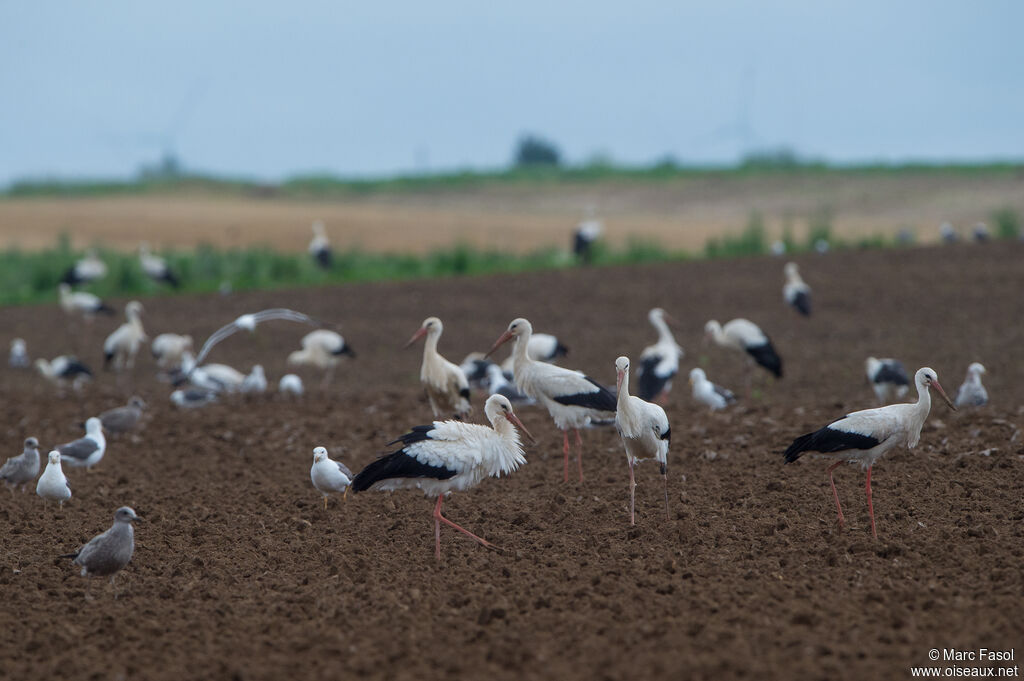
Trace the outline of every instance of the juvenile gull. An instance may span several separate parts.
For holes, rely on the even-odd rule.
[[[202,407],[206,405],[217,401],[217,392],[195,388],[174,390],[170,396],[172,403],[181,408],[193,409]]]
[[[61,558],[73,558],[73,564],[81,566],[81,575],[86,577],[101,576],[110,576],[112,583],[114,575],[128,564],[134,552],[134,529],[131,522],[141,520],[132,508],[125,506],[117,509],[114,515],[114,523],[108,530],[94,537],[75,553],[62,555]]]
[[[353,477],[352,472],[342,463],[329,459],[327,449],[321,446],[313,449],[313,463],[310,471],[310,475],[313,486],[323,494],[324,509],[327,510],[328,497],[331,492],[342,493],[347,497],[347,489]]]
[[[0,469],[0,480],[4,481],[12,492],[20,485],[25,489],[28,482],[34,480],[40,469],[39,444],[35,437],[30,437],[24,440],[23,454],[8,458]]]
[[[72,494],[67,479],[62,470],[61,463],[61,455],[59,451],[54,450],[49,453],[47,466],[37,482],[36,491],[37,495],[47,500],[57,501],[61,509],[64,502],[71,498]]]
[[[73,467],[85,467],[90,468],[101,460],[105,452],[106,443],[100,418],[92,417],[86,421],[86,435],[82,438],[55,447],[59,453],[62,461]]]
[[[145,403],[139,396],[133,396],[125,406],[113,408],[103,412],[99,416],[103,429],[108,432],[117,433],[128,432],[136,427],[141,418]]]
[[[981,375],[987,372],[985,367],[977,361],[968,366],[966,378],[956,393],[954,404],[958,407],[980,407],[988,403],[988,394],[981,381]]]

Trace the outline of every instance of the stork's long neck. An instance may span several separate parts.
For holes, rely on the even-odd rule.
[[[617,396],[617,410],[624,413],[628,410],[629,392],[629,371],[623,373],[623,377],[619,386]]]
[[[919,381],[915,383],[918,391],[918,400],[914,406],[913,415],[914,430],[919,432],[930,411],[931,405],[931,398],[928,386]]]
[[[437,348],[440,334],[433,331],[429,331],[425,339],[424,346],[424,362],[431,361],[436,361],[436,359],[439,355]]]
[[[519,371],[519,367],[527,365],[534,361],[529,357],[528,350],[528,346],[532,333],[525,332],[516,337],[515,343],[513,349],[513,373],[518,375]]]
[[[660,317],[652,317],[650,320],[652,324],[655,328],[658,334],[658,343],[664,343],[675,344],[674,337],[667,323]]]

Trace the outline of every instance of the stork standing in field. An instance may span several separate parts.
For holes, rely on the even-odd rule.
[[[789,262],[784,267],[785,282],[783,288],[783,296],[785,301],[804,316],[811,316],[811,289],[801,278],[796,263]]]
[[[648,401],[653,400],[663,401],[671,389],[672,381],[679,369],[679,362],[685,355],[683,348],[676,342],[669,326],[674,321],[661,307],[649,310],[648,319],[658,333],[658,341],[642,350],[640,357],[640,365],[638,369],[638,395],[640,399]]]
[[[149,278],[158,283],[165,283],[176,289],[180,287],[180,282],[178,278],[168,265],[164,259],[151,253],[148,242],[141,242],[138,248],[138,253],[140,265],[143,271]]]
[[[193,352],[193,338],[189,335],[182,335],[171,333],[163,333],[155,337],[150,345],[151,353],[159,368],[167,370],[171,370],[181,367],[183,355],[187,352]]]
[[[242,314],[233,321],[216,330],[204,343],[198,355],[195,359],[195,365],[201,364],[210,352],[217,344],[239,331],[245,330],[254,333],[258,324],[268,321],[277,320],[292,321],[318,327],[322,325],[318,320],[299,312],[282,308],[274,308],[252,313]]]
[[[98,256],[95,249],[91,249],[87,252],[85,257],[79,260],[66,272],[61,281],[71,286],[75,286],[81,284],[87,284],[106,276],[107,272],[107,266]]]
[[[0,469],[0,478],[13,493],[18,486],[22,486],[24,492],[26,484],[34,480],[40,469],[39,441],[34,437],[28,437],[23,444],[23,454],[8,458]]]
[[[782,378],[782,361],[767,335],[755,324],[747,319],[737,318],[726,323],[724,327],[715,320],[708,321],[705,326],[705,337],[711,339],[719,346],[745,352],[753,362],[761,366],[778,378]]]
[[[89,470],[103,458],[105,451],[106,443],[100,419],[96,417],[90,417],[86,422],[86,436],[68,443],[57,445],[54,449],[59,452],[62,462],[74,467],[85,467]]]
[[[980,407],[988,403],[988,394],[981,381],[981,377],[986,371],[985,367],[977,361],[968,366],[966,378],[956,393],[954,401],[955,407]]]
[[[737,401],[734,393],[710,381],[702,368],[695,368],[690,371],[689,380],[692,387],[692,394],[695,400],[708,406],[712,412],[722,409]]]
[[[86,321],[91,321],[97,313],[114,314],[114,309],[107,305],[96,295],[86,292],[74,292],[69,284],[61,282],[58,286],[59,302],[60,306],[64,312],[70,315],[81,315]]]
[[[321,446],[313,449],[313,462],[310,472],[312,485],[323,495],[324,510],[327,509],[329,493],[342,493],[347,499],[347,491],[353,476],[352,472],[343,463],[329,459],[327,449]]]
[[[496,477],[513,472],[527,461],[516,428],[520,428],[533,441],[532,437],[514,413],[510,402],[504,396],[492,395],[485,403],[484,412],[492,427],[451,420],[416,427],[388,445],[402,443],[401,449],[380,458],[365,467],[352,481],[351,488],[357,493],[371,488],[386,491],[398,489],[421,489],[427,497],[436,496],[437,502],[433,512],[435,524],[436,558],[440,559],[440,523],[444,523],[488,547],[493,545],[443,516],[441,512],[443,497],[454,491],[461,491],[473,487],[487,477]]]
[[[437,348],[438,342],[443,332],[442,321],[436,317],[429,317],[423,321],[421,326],[404,346],[409,347],[421,338],[425,338],[420,378],[424,386],[435,418],[443,415],[454,414],[457,419],[464,419],[473,411],[469,400],[470,394],[468,379],[460,367],[447,360],[438,353]]]
[[[71,380],[76,389],[93,377],[92,371],[72,355],[62,355],[50,360],[40,358],[35,361],[35,365],[40,374],[59,387],[63,387],[65,381]]]
[[[130,301],[125,308],[126,321],[107,337],[103,345],[105,368],[109,368],[112,362],[115,370],[120,370],[133,367],[140,345],[147,340],[140,316],[143,311],[143,306],[137,301]]]
[[[930,388],[934,388],[952,409],[956,409],[940,385],[935,371],[926,367],[918,370],[915,375],[915,382],[918,393],[918,402],[899,404],[853,412],[821,429],[796,438],[784,453],[785,463],[791,463],[807,451],[827,453],[837,459],[827,470],[836,505],[840,527],[845,522],[832,475],[833,470],[844,462],[860,463],[866,471],[866,494],[873,537],[877,538],[871,495],[871,473],[873,464],[890,449],[901,446],[913,449],[919,442],[922,427],[931,407]]]
[[[903,364],[897,360],[890,358],[879,359],[874,357],[868,357],[865,361],[865,370],[868,379],[880,404],[884,405],[893,399],[902,399],[907,393],[909,389],[909,379]]]
[[[588,218],[580,222],[574,231],[573,236],[573,251],[578,260],[588,265],[592,258],[592,254],[593,246],[600,237],[603,231],[603,225],[601,221],[589,216]]]
[[[287,359],[287,365],[310,365],[325,371],[322,379],[321,386],[326,386],[332,378],[341,357],[345,355],[354,358],[355,353],[343,337],[337,332],[324,329],[319,329],[311,332],[301,339],[302,350],[291,352]]]
[[[510,323],[507,330],[498,338],[488,354],[493,353],[499,346],[512,339],[516,339],[513,350],[514,364],[513,369],[515,385],[520,392],[538,401],[547,408],[556,426],[563,431],[564,481],[568,482],[569,450],[568,430],[574,428],[578,450],[577,456],[579,480],[583,481],[582,454],[582,439],[578,429],[585,427],[593,421],[608,418],[616,409],[616,398],[609,390],[581,372],[571,370],[537,361],[529,357],[527,350],[532,332],[532,325],[525,318],[517,318]]]
[[[667,455],[670,443],[670,427],[664,408],[628,394],[630,361],[626,356],[620,356],[615,363],[617,375],[617,408],[615,418],[616,427],[623,442],[630,474],[630,517],[631,525],[635,525],[635,490],[636,486],[634,468],[639,461],[652,458],[659,462],[664,484],[665,512],[667,520],[669,516],[667,485]]]
[[[309,245],[308,250],[311,256],[317,264],[323,269],[330,269],[332,262],[332,253],[326,233],[324,224],[321,220],[317,220],[312,223],[312,230],[314,235]]]

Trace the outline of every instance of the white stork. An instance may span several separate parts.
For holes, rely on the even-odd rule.
[[[61,281],[71,286],[75,286],[79,284],[86,284],[106,276],[107,272],[107,266],[98,256],[95,249],[90,249],[87,253],[85,257],[79,260],[70,268],[66,272]]]
[[[323,495],[324,509],[327,509],[329,493],[343,493],[347,499],[347,489],[351,482],[353,475],[349,468],[340,462],[329,459],[327,449],[319,445],[313,451],[313,463],[311,467],[310,474],[312,484]]]
[[[329,383],[338,364],[341,356],[345,355],[354,358],[355,353],[343,337],[337,332],[325,329],[317,329],[307,334],[300,341],[302,349],[290,353],[287,359],[287,364],[291,366],[298,365],[310,365],[325,371],[322,381],[322,385]]]
[[[156,282],[169,284],[172,288],[179,289],[180,283],[178,278],[168,265],[164,259],[151,253],[148,242],[140,242],[138,249],[138,253],[140,265],[144,273],[150,278]]]
[[[811,290],[801,277],[796,263],[788,262],[784,267],[785,282],[782,289],[785,302],[791,306],[804,316],[811,316]]]
[[[96,313],[114,314],[114,309],[107,305],[96,295],[86,292],[74,292],[68,283],[59,283],[58,290],[60,307],[68,314],[77,314],[90,321]]]
[[[73,356],[69,355],[62,355],[50,360],[40,358],[35,361],[35,365],[38,371],[47,379],[59,386],[63,385],[64,381],[71,380],[77,389],[83,383],[89,381],[93,375],[90,369]]]
[[[312,230],[314,235],[309,244],[308,251],[316,263],[323,269],[330,269],[332,262],[332,254],[329,242],[326,233],[324,224],[321,220],[317,220],[312,223]]]
[[[538,401],[547,408],[556,426],[563,431],[564,481],[568,482],[569,448],[568,430],[574,428],[578,450],[578,463],[579,481],[583,481],[582,458],[582,441],[579,430],[594,421],[606,418],[617,409],[615,396],[606,388],[581,372],[571,370],[537,361],[529,357],[527,350],[532,332],[532,325],[525,318],[517,318],[510,323],[507,330],[498,338],[488,354],[492,353],[504,343],[514,338],[515,344],[513,349],[514,365],[513,369],[515,385],[519,391]]]
[[[679,369],[679,362],[685,355],[683,348],[676,342],[669,326],[674,320],[661,308],[652,308],[648,314],[648,319],[658,333],[658,341],[642,350],[640,357],[640,365],[637,370],[638,380],[638,396],[643,400],[663,400],[671,389],[672,381]]]
[[[981,363],[975,362],[968,366],[966,378],[955,395],[954,404],[958,407],[980,407],[988,403],[988,394],[981,380],[981,375],[987,372],[985,368]]]
[[[468,380],[460,367],[447,360],[438,353],[437,348],[438,342],[443,332],[443,323],[436,317],[428,317],[405,345],[406,349],[420,339],[425,337],[424,348],[420,377],[425,389],[435,418],[444,415],[452,414],[459,419],[464,419],[473,411],[469,400],[470,392]]]
[[[440,560],[440,523],[443,522],[488,547],[493,545],[444,517],[441,512],[443,497],[454,491],[461,491],[476,485],[488,476],[496,477],[513,472],[526,461],[516,425],[533,441],[533,438],[514,413],[510,402],[502,395],[492,395],[485,403],[484,412],[492,427],[452,420],[435,422],[430,425],[418,426],[389,444],[402,443],[401,449],[380,458],[368,465],[352,480],[351,487],[357,493],[371,488],[386,491],[398,489],[421,489],[426,496],[437,496],[437,502],[433,512],[435,524],[436,558]]]
[[[692,387],[692,395],[695,400],[708,406],[712,412],[722,409],[736,402],[736,396],[730,391],[710,381],[702,368],[693,368],[689,374],[689,381]]]
[[[865,370],[868,379],[880,404],[884,405],[893,399],[902,399],[907,393],[909,389],[909,379],[903,364],[899,361],[891,358],[882,358],[868,357],[865,361]]]
[[[62,462],[74,467],[86,467],[90,469],[104,457],[106,442],[103,432],[101,419],[91,416],[86,422],[86,436],[68,443],[57,445],[54,449],[59,452]]]
[[[115,369],[119,371],[125,368],[132,368],[140,346],[147,339],[140,316],[144,310],[142,304],[137,301],[130,301],[125,308],[126,321],[106,338],[103,345],[104,357],[104,367],[109,368],[112,362]]]
[[[859,463],[866,469],[866,493],[873,537],[877,538],[871,495],[871,472],[873,464],[890,449],[901,446],[913,449],[919,442],[922,427],[931,407],[930,388],[934,387],[952,409],[956,409],[940,385],[935,371],[926,367],[918,370],[915,375],[915,382],[918,393],[918,402],[899,404],[853,412],[821,429],[796,438],[784,453],[785,463],[791,463],[808,451],[826,453],[838,459],[827,469],[837,509],[840,527],[845,523],[832,475],[833,470],[844,462]]]
[[[620,356],[615,363],[617,375],[617,405],[615,422],[625,450],[630,477],[630,515],[631,525],[635,525],[635,481],[634,468],[639,461],[652,458],[659,462],[664,485],[666,520],[669,516],[667,485],[667,455],[670,443],[670,426],[665,412],[662,407],[628,394],[630,361],[626,356]]]
[[[747,319],[737,318],[726,323],[724,327],[715,320],[708,321],[705,326],[705,336],[720,346],[746,352],[751,359],[778,378],[782,378],[782,361],[767,335],[755,324]]]
[[[573,252],[578,259],[585,263],[590,263],[592,256],[592,249],[594,244],[600,237],[603,231],[603,223],[599,220],[592,217],[589,217],[579,223],[573,233]]]
[[[171,333],[162,333],[155,337],[150,345],[150,351],[158,366],[163,369],[170,370],[181,367],[184,353],[193,351],[193,338],[189,335],[182,335]]]

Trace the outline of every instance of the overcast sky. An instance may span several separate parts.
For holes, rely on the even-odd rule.
[[[737,2],[517,0],[513,2],[351,2],[305,0],[236,2],[107,0],[92,3],[35,1],[0,3],[0,184],[24,176],[125,176],[171,147],[189,169],[272,180],[309,171],[359,176],[508,164],[517,137],[529,130],[552,140],[575,163],[601,154],[626,163],[648,163],[669,154],[683,161],[730,162],[749,149],[786,145],[804,154],[838,161],[1024,159],[1024,59],[1019,44],[1024,18],[1024,3],[866,0]]]

